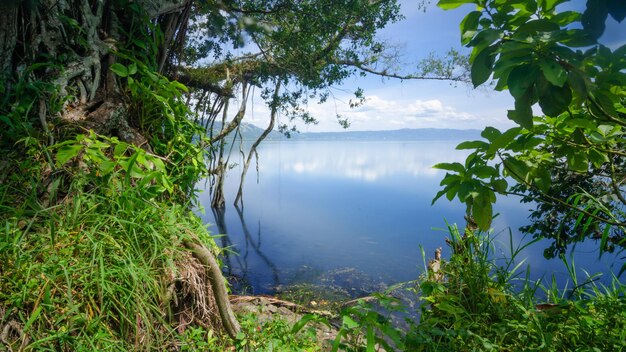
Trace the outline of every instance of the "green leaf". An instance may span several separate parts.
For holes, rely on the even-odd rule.
[[[549,191],[551,184],[552,181],[550,172],[548,169],[544,168],[540,168],[539,170],[538,168],[536,175],[533,180],[535,186],[540,190],[545,193]]]
[[[133,63],[129,65],[128,70],[128,75],[135,75],[133,74],[137,73],[137,64],[135,63]]]
[[[63,165],[71,159],[77,156],[79,152],[83,149],[83,146],[79,144],[71,144],[60,147],[56,155],[56,160],[58,165]]]
[[[528,177],[530,169],[526,163],[517,159],[513,157],[509,157],[503,160],[503,161],[507,174],[512,177],[520,183],[524,183],[528,182]]]
[[[487,127],[481,132],[481,136],[486,139],[492,142],[499,136],[501,135],[501,132],[497,129],[491,126]]]
[[[608,15],[607,1],[603,0],[587,0],[587,7],[582,16],[581,22],[585,31],[590,34],[593,38],[597,39],[604,33],[605,27],[605,22]],[[620,1],[618,0],[611,0],[614,1]]]
[[[506,180],[504,179],[495,179],[497,180],[493,180],[491,183],[492,188],[497,192],[503,194],[505,193],[508,187],[508,184]]]
[[[553,60],[541,59],[540,62],[540,67],[542,71],[545,78],[552,84],[559,87],[562,87],[568,79],[568,75],[566,70],[557,62]]]
[[[347,315],[344,315],[342,319],[342,325],[348,328],[349,329],[353,329],[359,326],[359,324]]]
[[[492,221],[493,215],[492,203],[490,201],[490,197],[487,193],[492,191],[487,190],[483,190],[474,200],[472,207],[472,216],[474,220],[478,226],[481,230],[489,230]]]
[[[544,12],[548,12],[552,10],[558,4],[563,2],[565,0],[539,0],[539,4],[543,10]]]
[[[565,11],[559,13],[552,17],[552,21],[556,23],[561,26],[564,26],[576,21],[579,21],[581,17],[581,14],[577,12],[571,11]]]
[[[476,34],[480,18],[482,14],[480,11],[472,11],[465,16],[460,25],[461,35],[461,43],[464,45],[468,44]]]
[[[609,162],[609,158],[607,154],[601,152],[594,148],[590,148],[588,152],[589,160],[594,166],[594,167],[599,168],[605,163]]]
[[[518,127],[514,127],[506,131],[500,135],[495,138],[491,143],[488,152],[492,154],[498,150],[504,148],[510,144],[521,132],[522,128]]]
[[[584,102],[585,102],[588,96],[588,91],[587,86],[585,80],[582,75],[574,71],[570,71],[568,74],[568,82],[572,90],[573,98],[573,104],[580,106]]]
[[[108,175],[111,171],[112,172],[117,164],[115,161],[109,160],[105,160],[98,164],[101,174],[104,176]]]
[[[126,77],[130,74],[129,73],[128,69],[124,66],[118,63],[115,63],[110,66],[110,70],[116,74],[121,77]]]
[[[516,110],[508,110],[507,117],[511,120],[517,123],[521,126],[527,129],[531,129],[533,125],[533,118],[532,109],[529,104],[524,106],[516,107]]]
[[[437,4],[437,6],[444,10],[448,10],[457,8],[462,5],[472,3],[474,3],[474,0],[440,0]]]
[[[589,165],[586,153],[579,150],[573,149],[569,149],[567,155],[567,163],[569,168],[574,171],[583,173],[588,171]]]
[[[626,2],[618,0],[615,0],[611,1],[607,1],[607,4],[606,4],[608,12],[617,22],[622,22],[626,16]]]
[[[489,143],[482,141],[477,140],[473,141],[465,141],[456,146],[456,149],[459,150],[474,149],[483,150],[489,147]]]
[[[568,83],[561,87],[555,86],[548,83],[546,84],[541,84],[538,89],[539,91],[539,104],[545,115],[554,117],[559,115],[567,110],[572,99],[572,94]]]
[[[473,63],[477,55],[485,48],[492,45],[495,41],[501,38],[502,33],[500,31],[490,28],[488,28],[478,32],[476,35],[466,46],[474,48],[470,56],[470,63]]]
[[[128,144],[124,142],[119,142],[121,143],[116,144],[114,148],[114,156],[115,158],[119,158],[123,156],[126,151],[128,147]]]
[[[527,93],[531,88],[534,84],[537,78],[538,72],[538,68],[534,65],[526,64],[514,68],[510,73],[508,77],[507,83],[511,94],[514,98],[518,99]]]
[[[493,45],[482,50],[475,58],[472,64],[471,69],[471,77],[474,87],[477,87],[487,81],[491,75],[493,68],[495,58],[494,54],[497,48],[497,45]]]
[[[531,20],[520,26],[514,34],[513,37],[524,38],[528,35],[533,35],[539,32],[548,32],[557,31],[561,28],[559,25],[549,20],[545,19],[537,19],[535,20]]]
[[[461,174],[465,173],[465,169],[463,165],[457,162],[453,162],[455,163],[439,163],[433,166],[433,168],[444,170],[453,171],[458,173]]]
[[[482,165],[484,166],[479,166],[470,170],[472,174],[479,178],[489,178],[497,175],[497,172],[495,168],[487,165]]]

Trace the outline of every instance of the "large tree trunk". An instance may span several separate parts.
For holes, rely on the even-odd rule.
[[[0,80],[11,73],[13,66],[12,56],[16,45],[17,37],[17,32],[18,8],[17,3],[13,4],[9,3],[3,3],[0,6]]]

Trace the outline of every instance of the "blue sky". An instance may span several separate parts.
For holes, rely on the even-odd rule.
[[[349,78],[345,81],[344,85],[333,90],[334,97],[324,104],[309,103],[308,110],[320,123],[316,125],[299,125],[300,132],[343,131],[337,122],[336,113],[348,118],[351,124],[350,130],[388,130],[404,128],[437,128],[482,129],[487,126],[506,128],[514,126],[506,117],[506,113],[513,105],[513,100],[507,92],[498,92],[484,88],[474,89],[462,83],[453,85],[448,82],[415,80],[405,81],[370,76]],[[469,53],[468,49],[461,46],[460,41],[459,25],[465,14],[474,9],[470,4],[451,11],[443,11],[435,6],[433,0],[425,12],[418,9],[418,0],[401,0],[401,5],[405,20],[389,26],[379,33],[379,37],[387,42],[399,45],[403,54],[402,61],[408,73],[420,59],[425,58],[431,52],[443,54],[452,47],[463,53]],[[626,21],[619,25],[611,20],[602,41],[614,48],[626,42]],[[266,107],[256,104],[248,122],[264,127],[269,112]],[[348,102],[357,86],[365,90],[366,101],[364,105],[355,109],[349,109]],[[584,6],[584,0],[575,0],[566,6]]]

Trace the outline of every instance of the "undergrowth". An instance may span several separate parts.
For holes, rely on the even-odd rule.
[[[415,290],[421,302],[419,321],[410,321],[408,330],[389,326],[390,321],[381,311],[381,305],[351,308],[342,312],[341,336],[335,342],[333,350],[358,351],[402,350],[410,351],[626,351],[626,286],[612,275],[610,284],[604,285],[589,277],[580,283],[576,275],[576,269],[567,261],[573,289],[560,288],[553,282],[532,281],[520,269],[524,261],[515,261],[525,246],[515,248],[510,237],[510,255],[507,259],[497,258],[494,239],[490,233],[475,232],[467,228],[462,235],[455,226],[450,226],[448,243],[452,250],[451,258],[439,262],[439,271],[434,273],[431,265],[418,281]],[[383,294],[377,301],[388,304],[390,298]]]

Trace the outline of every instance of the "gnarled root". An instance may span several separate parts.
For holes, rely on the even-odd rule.
[[[204,246],[190,239],[183,239],[183,245],[190,250],[195,258],[205,266],[212,289],[215,300],[223,326],[230,337],[235,339],[240,330],[240,326],[234,315],[225,286],[225,281],[220,268],[211,252]]]

